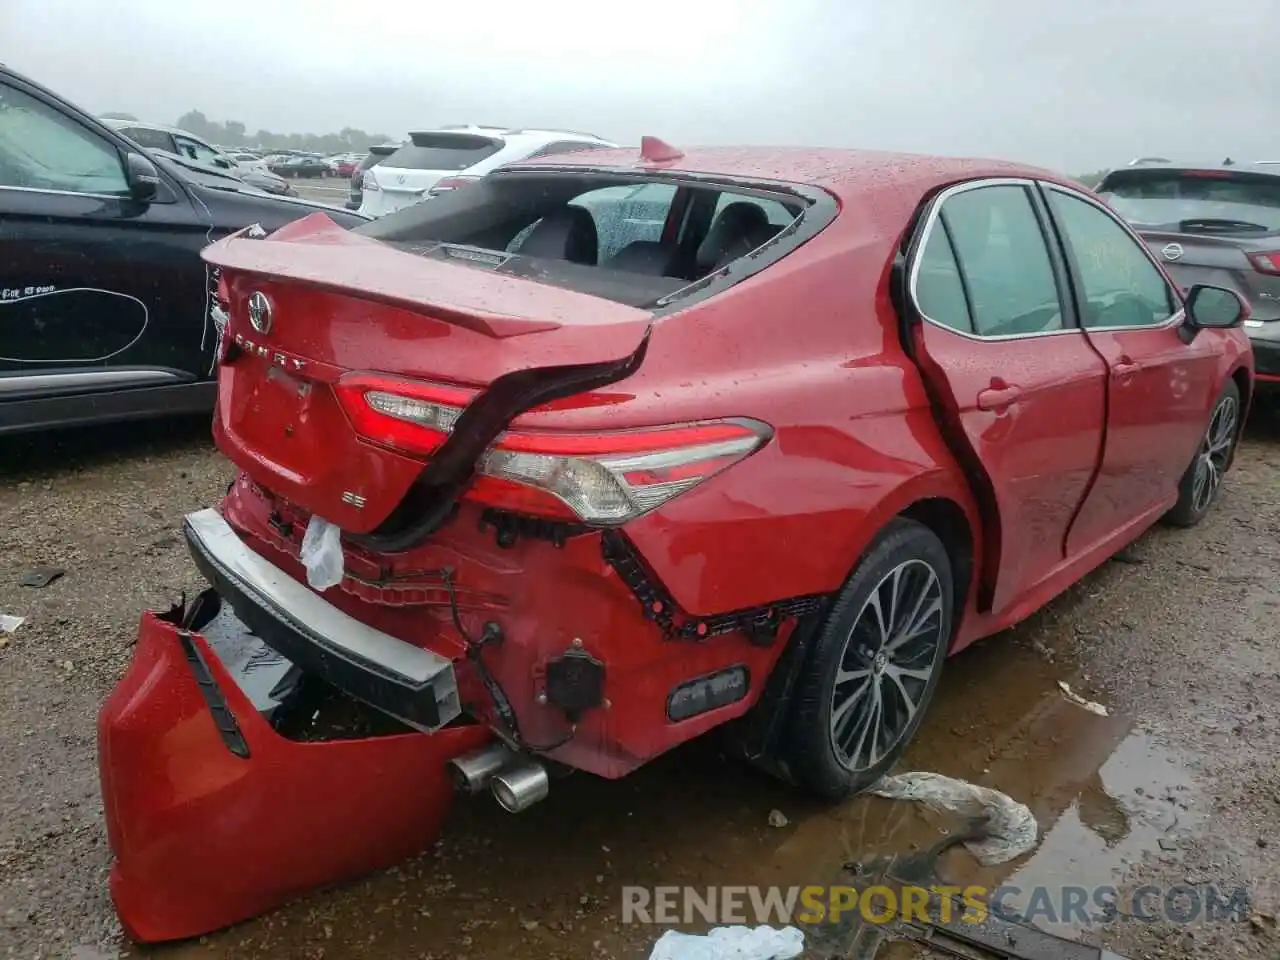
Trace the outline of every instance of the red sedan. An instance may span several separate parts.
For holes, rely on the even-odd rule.
[[[1089,191],[1045,171],[1002,163],[847,151],[755,149],[679,151],[650,140],[642,152],[613,150],[527,162],[349,232],[317,213],[263,238],[241,233],[208,248],[228,318],[218,372],[217,445],[242,471],[220,507],[189,516],[185,530],[195,560],[240,620],[287,662],[432,738],[470,729],[498,742],[458,761],[459,774],[515,811],[547,794],[547,768],[558,764],[616,778],[681,742],[740,717],[737,740],[748,756],[824,797],[846,797],[882,776],[915,733],[951,652],[1025,618],[1163,518],[1186,527],[1204,518],[1220,491],[1254,387],[1244,303],[1231,291],[1201,285],[1181,294],[1133,232]],[[105,741],[129,711],[104,712]],[[352,817],[373,818],[367,789]],[[383,766],[390,796],[400,775]]]

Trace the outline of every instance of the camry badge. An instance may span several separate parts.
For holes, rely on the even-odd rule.
[[[255,291],[248,300],[248,314],[251,325],[257,332],[264,335],[270,332],[272,325],[272,308],[269,300],[261,291]]]
[[[1165,259],[1169,261],[1175,261],[1180,260],[1184,253],[1184,249],[1181,244],[1175,243],[1169,243],[1162,248],[1161,252]]]

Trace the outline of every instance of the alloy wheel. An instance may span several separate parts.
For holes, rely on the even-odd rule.
[[[1221,399],[1214,411],[1204,437],[1197,459],[1192,491],[1193,510],[1198,514],[1207,509],[1218,493],[1236,437],[1239,405],[1236,397],[1226,396]]]
[[[841,655],[832,696],[829,732],[838,762],[847,769],[856,773],[875,767],[910,732],[938,660],[940,647],[945,644],[942,583],[932,565],[916,558],[900,564],[887,573],[869,595],[853,625]]]

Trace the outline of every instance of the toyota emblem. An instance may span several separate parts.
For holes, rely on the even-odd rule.
[[[270,332],[272,324],[272,310],[270,302],[266,296],[260,291],[255,291],[248,300],[248,314],[251,325],[257,332],[264,335]]]
[[[1162,248],[1161,252],[1165,259],[1169,261],[1175,261],[1180,260],[1184,253],[1184,249],[1181,244],[1175,243],[1169,243]]]

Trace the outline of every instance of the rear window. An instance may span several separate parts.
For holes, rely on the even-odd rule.
[[[355,229],[411,253],[501,273],[511,274],[637,306],[646,306],[712,275],[735,282],[771,261],[753,257],[751,267],[741,268],[736,264],[767,245],[802,217],[809,201],[784,189],[766,192],[705,183],[675,182],[575,173],[498,172],[473,185],[436,197]],[[778,256],[791,248],[778,244]]]
[[[1127,170],[1111,173],[1096,190],[1118,213],[1137,227],[1159,228],[1192,233],[1241,233],[1280,232],[1280,177],[1243,171],[1211,170]]]
[[[465,169],[487,158],[500,150],[505,142],[499,139],[467,134],[445,133],[411,133],[411,143],[401,147],[383,162],[388,166],[401,169],[453,171]]]

